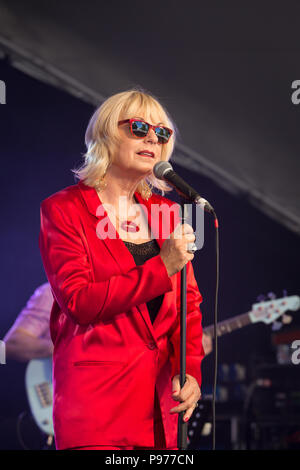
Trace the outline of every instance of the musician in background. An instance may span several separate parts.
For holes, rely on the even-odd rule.
[[[53,344],[50,335],[49,323],[50,319],[50,314],[53,302],[53,297],[49,283],[45,283],[38,287],[28,301],[26,305],[21,311],[12,326],[6,334],[3,340],[6,344],[6,358],[13,359],[22,362],[26,362],[32,359],[48,357],[52,355],[53,349]],[[212,341],[211,337],[203,333],[203,347],[206,356],[212,351]]]
[[[6,345],[6,358],[13,359],[22,362],[26,362],[32,359],[48,357],[52,355],[53,349],[53,344],[50,335],[49,323],[50,319],[50,314],[53,302],[53,297],[49,283],[44,283],[38,287],[28,301],[26,305],[21,311],[12,326],[3,339]]]

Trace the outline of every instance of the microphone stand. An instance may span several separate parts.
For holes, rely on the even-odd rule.
[[[186,277],[186,264],[181,271],[181,293],[180,316],[180,385],[181,389],[184,385],[186,380],[186,325],[187,307],[186,296],[187,292]],[[185,412],[183,411],[179,413],[178,421],[178,425],[177,444],[179,450],[187,450],[187,432],[188,424],[183,421],[183,416]],[[187,209],[185,204],[185,200],[182,196],[180,199],[181,211],[181,223],[184,224],[187,218]]]

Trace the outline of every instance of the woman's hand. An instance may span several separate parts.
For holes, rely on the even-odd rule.
[[[197,405],[197,401],[201,398],[201,393],[200,388],[196,379],[190,375],[186,373],[186,382],[181,390],[180,383],[180,376],[178,375],[174,376],[172,380],[172,399],[182,402],[180,404],[170,410],[170,413],[178,413],[182,411],[187,410],[186,411],[183,417],[183,421],[188,421]]]
[[[187,252],[187,244],[195,241],[195,235],[193,229],[193,227],[188,224],[178,224],[174,231],[170,234],[170,238],[166,239],[163,244],[160,253],[160,255],[165,265],[168,272],[169,277],[180,271],[186,264],[194,258],[194,254]]]

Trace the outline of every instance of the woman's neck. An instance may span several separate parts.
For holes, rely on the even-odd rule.
[[[105,188],[99,191],[98,192],[101,202],[113,205],[115,207],[119,206],[121,201],[129,207],[136,202],[134,198],[134,194],[136,191],[140,180],[130,181],[124,181],[124,178],[113,178],[107,173],[105,180],[107,184]]]

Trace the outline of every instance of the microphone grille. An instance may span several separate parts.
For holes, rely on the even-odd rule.
[[[159,179],[164,179],[164,175],[167,170],[173,170],[172,166],[170,163],[163,161],[156,163],[153,168],[153,172],[155,176]]]

